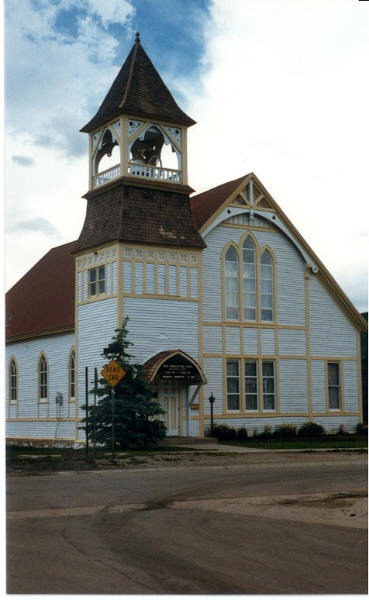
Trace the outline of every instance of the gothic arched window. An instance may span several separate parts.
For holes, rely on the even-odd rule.
[[[242,247],[242,257],[243,265],[242,263],[243,304],[244,320],[256,320],[257,303],[256,284],[256,252],[255,245],[250,236],[248,236],[245,240]]]
[[[9,369],[9,402],[11,403],[15,403],[17,402],[18,394],[18,378],[17,367],[16,363],[14,359],[11,359]]]
[[[239,319],[239,279],[238,256],[236,249],[232,246],[230,246],[225,255],[225,301],[226,319]]]
[[[70,355],[69,362],[69,399],[74,401],[75,397],[75,354],[74,350],[73,350]]]
[[[273,259],[271,253],[266,249],[261,256],[260,267],[261,303],[261,321],[274,321],[274,286]]]
[[[39,360],[39,400],[47,400],[48,396],[48,366],[46,357],[43,353]]]

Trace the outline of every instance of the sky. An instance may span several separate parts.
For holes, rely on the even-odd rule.
[[[5,238],[6,284],[7,290],[51,248],[78,238],[85,217],[86,201],[80,197],[88,190],[88,136],[79,132],[97,110],[133,44],[136,30],[140,32],[142,45],[182,108],[198,123],[189,130],[189,183],[198,193],[253,171],[325,264],[359,311],[367,310],[368,141],[369,137],[367,63],[369,48],[369,2],[349,0],[5,0],[5,191],[6,205]]]

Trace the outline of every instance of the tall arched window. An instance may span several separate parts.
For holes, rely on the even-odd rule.
[[[242,252],[243,266],[242,271],[243,293],[243,302],[244,320],[256,320],[256,308],[257,304],[256,289],[256,253],[255,246],[251,238],[247,237],[243,243]]]
[[[9,399],[10,403],[16,403],[17,401],[18,392],[17,369],[16,363],[14,359],[12,359],[10,363],[9,372]]]
[[[69,361],[69,399],[74,401],[75,397],[75,353],[76,352],[72,351]]]
[[[48,396],[48,367],[46,358],[44,354],[42,354],[39,361],[39,396],[40,400],[47,400]]]
[[[271,253],[265,249],[261,257],[260,271],[261,291],[261,321],[274,321],[274,303],[273,280],[273,261]]]
[[[227,251],[225,257],[225,297],[226,319],[239,319],[239,280],[238,257],[236,249],[232,246],[230,246]]]

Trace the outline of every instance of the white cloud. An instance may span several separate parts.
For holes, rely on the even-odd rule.
[[[191,186],[200,191],[254,171],[320,257],[348,294],[353,287],[353,272],[362,289],[361,298],[366,294],[365,276],[367,259],[367,242],[358,236],[367,220],[367,202],[368,124],[366,112],[369,101],[367,70],[369,12],[364,3],[353,3],[348,0],[323,0],[319,2],[280,0],[213,0],[211,11],[212,23],[206,27],[206,49],[203,62],[202,91],[195,93],[191,82],[187,82],[188,113],[199,122],[189,133],[189,165]]]

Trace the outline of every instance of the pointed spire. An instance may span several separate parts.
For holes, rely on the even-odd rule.
[[[108,121],[122,114],[126,114],[144,118],[160,120],[177,125],[191,126],[196,122],[182,111],[176,102],[140,43],[140,35],[137,31],[135,43],[128,56],[96,114],[80,131],[90,133],[103,125]]]

